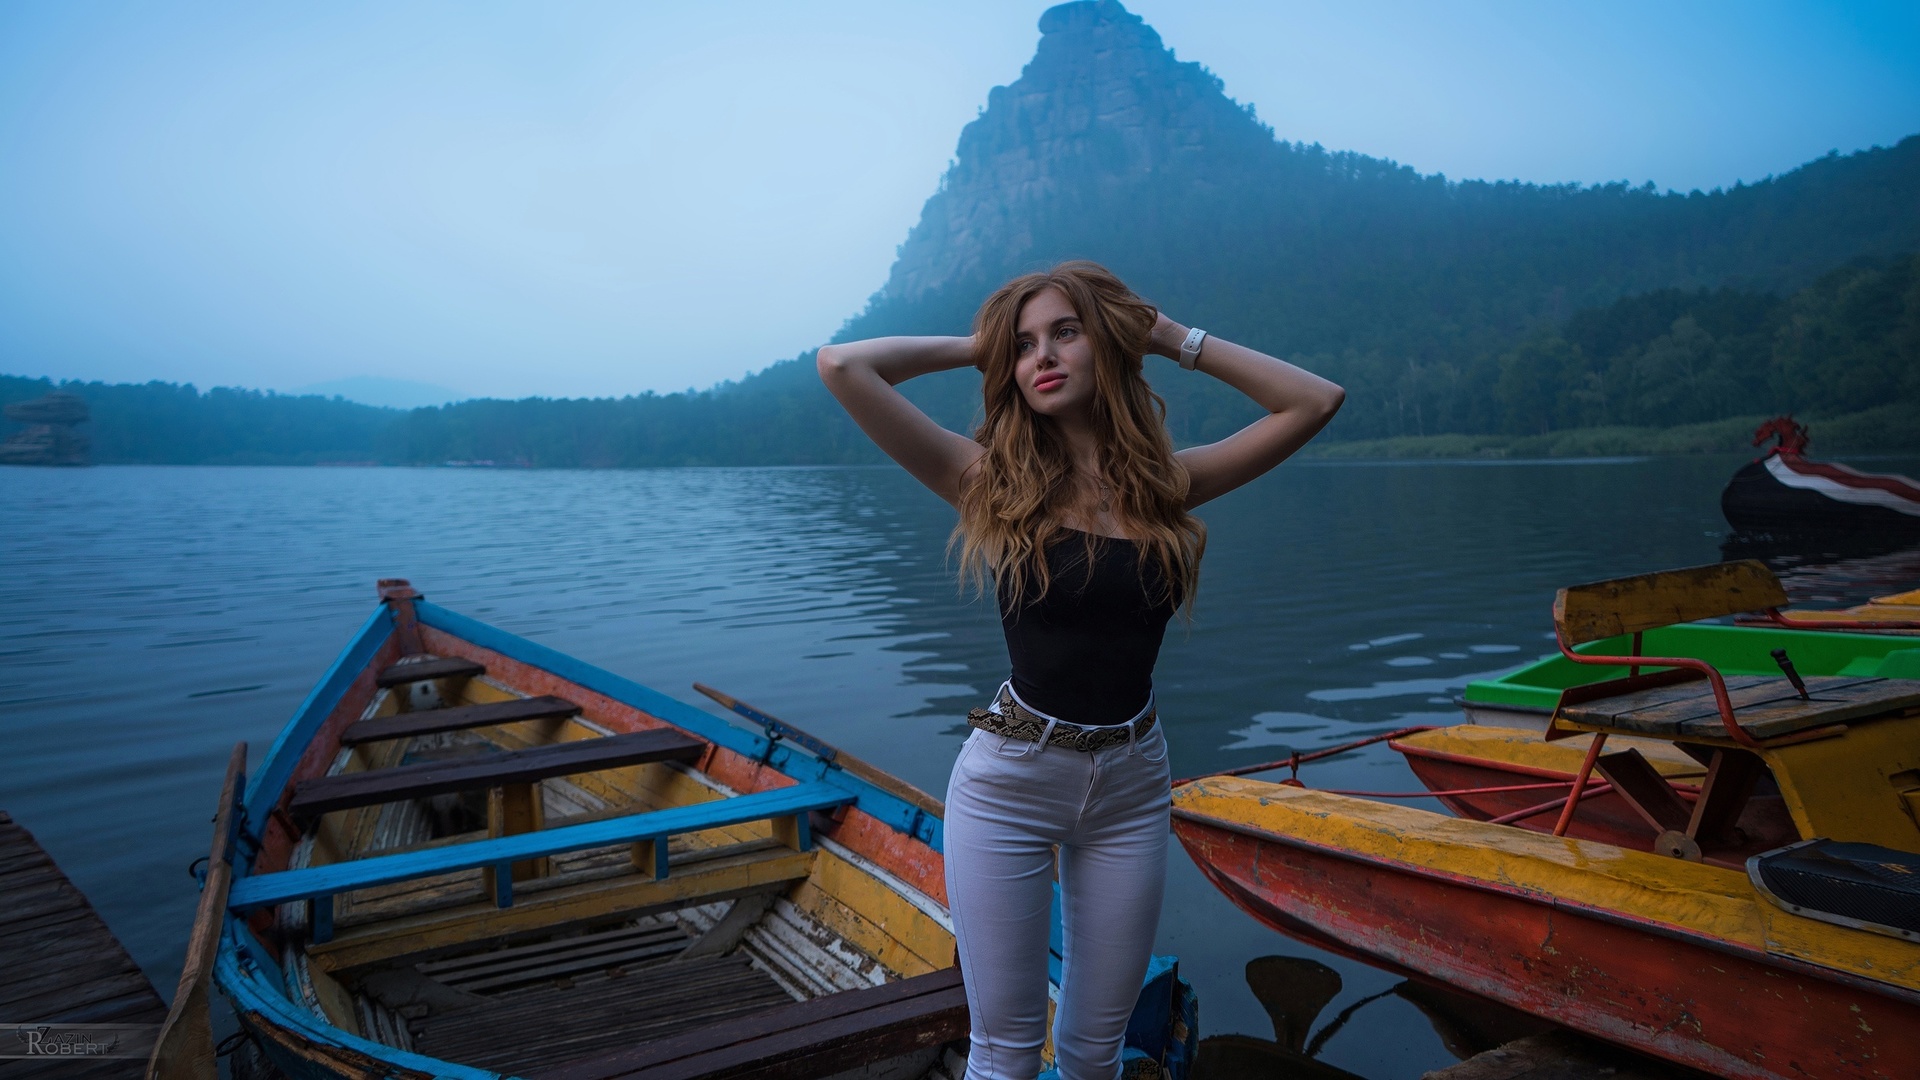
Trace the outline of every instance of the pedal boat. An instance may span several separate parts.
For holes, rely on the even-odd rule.
[[[940,802],[749,706],[732,703],[754,730],[428,602],[402,581],[382,581],[380,604],[275,741],[250,780],[237,747],[182,985],[151,1076],[214,1076],[204,1003],[210,975],[271,1067],[294,1079],[387,1077],[688,1078],[829,1076],[958,1078],[965,1070],[967,1013],[944,891]],[[1171,957],[1154,957],[1127,1039],[1129,1075],[1184,1077],[1196,1043],[1194,999]]]
[[[1920,630],[1898,626],[1909,616],[1890,613],[1855,616],[1859,609],[1831,612],[1798,610],[1780,613],[1794,625],[1782,625],[1767,615],[1754,616],[1752,622],[1738,626],[1714,622],[1690,622],[1646,630],[1639,651],[1647,655],[1692,657],[1702,660],[1729,676],[1778,676],[1780,671],[1771,650],[1784,648],[1802,676],[1920,678]],[[1469,683],[1456,701],[1469,723],[1544,731],[1562,692],[1571,687],[1599,682],[1626,674],[1627,666],[1585,664],[1557,652],[1505,674]],[[1627,655],[1634,651],[1632,635],[1619,635],[1574,647],[1581,656]],[[1911,608],[1911,619],[1920,627],[1920,608]]]
[[[1810,438],[1807,427],[1784,415],[1760,425],[1752,440],[1756,448],[1777,437],[1778,442],[1733,475],[1721,494],[1722,514],[1734,529],[1747,534],[1877,534],[1900,538],[1920,537],[1920,481],[1901,475],[1865,473],[1840,464],[1815,460],[1804,455]]]
[[[1267,925],[1324,948],[1493,1000],[1603,1039],[1729,1078],[1920,1077],[1920,691],[1920,681],[1865,677],[1806,677],[1807,700],[1784,679],[1731,678],[1692,658],[1642,654],[1616,679],[1563,692],[1549,734],[1485,728],[1453,746],[1493,759],[1506,738],[1508,766],[1528,764],[1527,744],[1579,758],[1544,828],[1443,814],[1244,778],[1206,777],[1175,789],[1174,831],[1203,872],[1237,905]],[[1661,622],[1749,610],[1779,585],[1760,563],[1734,563],[1561,589],[1554,618],[1563,647],[1650,631]],[[1849,870],[1816,875],[1811,894],[1774,873],[1804,851],[1866,852],[1884,883]],[[1603,778],[1613,790],[1613,804],[1581,795]],[[1670,778],[1693,771],[1690,793]],[[1755,805],[1769,803],[1758,832]]]

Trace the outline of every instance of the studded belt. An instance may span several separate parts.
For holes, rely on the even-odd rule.
[[[1152,709],[1129,724],[1091,727],[1060,721],[1053,721],[1027,710],[1014,699],[1004,686],[996,702],[999,712],[977,707],[969,712],[967,722],[970,726],[1011,739],[1038,743],[1044,736],[1048,746],[1059,746],[1082,752],[1094,752],[1125,744],[1146,734],[1156,722],[1157,712]]]

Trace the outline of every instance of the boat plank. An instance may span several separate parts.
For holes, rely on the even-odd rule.
[[[313,961],[329,970],[343,970],[420,954],[428,954],[537,928],[583,923],[622,914],[637,915],[693,903],[715,902],[805,879],[811,871],[815,855],[781,848],[764,848],[705,860],[680,868],[664,882],[633,874],[535,892],[519,897],[511,908],[499,909],[486,900],[424,912],[363,927],[341,928],[333,941],[308,947]]]
[[[459,657],[444,657],[431,659],[396,663],[383,669],[376,678],[376,686],[383,689],[423,681],[446,678],[468,678],[484,674],[486,669],[483,665],[471,660]]]
[[[1920,681],[1875,678],[1811,677],[1805,680],[1812,700],[1802,700],[1786,678],[1739,676],[1726,679],[1729,697],[1741,727],[1757,739],[1773,738],[1818,726],[1846,722],[1920,706]],[[1702,680],[1561,706],[1560,715],[1570,722],[1598,728],[1679,739],[1724,738],[1726,733],[1709,684]]]
[[[942,965],[917,953],[891,933],[887,926],[873,922],[831,894],[823,891],[814,881],[808,881],[795,889],[790,899],[795,907],[863,953],[874,958],[890,973],[905,977],[921,975],[937,969]]]
[[[516,1074],[544,1062],[588,1056],[716,1022],[737,1023],[743,1018],[791,1003],[791,999],[768,974],[755,968],[746,955],[640,968],[620,977],[580,982],[570,987],[525,991],[422,1024],[415,1045],[424,1053]]]
[[[956,986],[938,992],[895,1000],[827,1021],[792,1027],[757,1040],[739,1042],[624,1075],[636,1080],[798,1080],[834,1075],[941,1045],[967,1034],[968,1013],[964,989]],[[849,991],[835,998],[867,992]]]
[[[345,729],[340,740],[342,745],[353,746],[369,742],[418,736],[524,721],[565,718],[577,715],[582,711],[578,705],[558,697],[541,696],[472,705],[403,713],[357,721]]]
[[[1877,679],[1846,686],[1814,686],[1815,680],[1806,680],[1814,700],[1802,702],[1796,697],[1759,706],[1744,715],[1736,713],[1743,728],[1759,739],[1775,738],[1815,727],[1860,721],[1920,706],[1920,681]],[[1680,736],[1710,736],[1716,731],[1725,734],[1717,716],[1710,720],[1698,718],[1682,723]]]
[[[721,1028],[704,1028],[596,1058],[576,1061],[535,1073],[538,1080],[611,1080],[616,1077],[686,1080],[708,1076],[815,1076],[831,1074],[961,1036],[967,1027],[965,997],[959,968],[947,968],[920,976],[794,1003]],[[906,1044],[896,1049],[892,1044],[904,1038]]]
[[[83,895],[61,872],[28,831],[0,810],[0,849],[6,864],[0,871],[0,1007],[9,1023],[122,1023],[158,1025],[166,1018],[166,1005]],[[79,1065],[70,1059],[48,1063],[8,1061],[7,1076],[48,1075],[130,1078],[144,1075],[144,1059],[104,1059]]]
[[[855,796],[830,784],[816,783],[789,786],[697,806],[680,807],[534,833],[488,839],[452,846],[251,876],[234,883],[228,902],[235,911],[245,911],[290,901],[334,894],[381,884],[579,850],[613,845],[764,818],[798,815],[851,803]]]
[[[706,744],[676,732],[664,730],[566,742],[517,751],[444,761],[429,761],[383,769],[348,772],[299,782],[287,809],[297,819],[311,819],[330,812],[381,803],[477,789],[531,783],[550,778],[661,761],[697,759]]]

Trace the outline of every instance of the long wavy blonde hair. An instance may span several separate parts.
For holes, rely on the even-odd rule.
[[[1100,468],[1113,493],[1115,511],[1138,542],[1141,570],[1157,561],[1162,592],[1155,602],[1191,605],[1206,540],[1205,526],[1184,509],[1191,478],[1175,456],[1165,421],[1165,402],[1143,378],[1143,363],[1158,312],[1100,264],[1074,260],[1009,281],[986,300],[975,317],[974,360],[983,373],[984,418],[972,436],[987,451],[961,484],[958,522],[950,546],[958,546],[962,578],[983,589],[991,576],[1003,597],[1040,596],[1052,585],[1045,550],[1068,529],[1065,519],[1084,489],[1077,486],[1068,444],[1053,421],[1031,410],[1016,380],[1018,317],[1026,302],[1049,288],[1061,290],[1079,317],[1094,357],[1093,427],[1097,437]],[[1091,573],[1094,537],[1087,535],[1085,564]]]

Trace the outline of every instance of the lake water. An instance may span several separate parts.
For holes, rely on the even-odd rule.
[[[176,980],[197,893],[185,867],[204,852],[225,758],[237,739],[258,756],[372,607],[376,577],[408,577],[432,600],[698,704],[695,679],[724,689],[937,793],[966,729],[961,718],[1005,677],[1006,657],[993,611],[960,595],[942,555],[953,513],[893,467],[608,472],[102,467],[83,470],[0,470],[0,802],[50,850],[166,994]],[[1550,652],[1549,600],[1561,584],[1718,560],[1724,531],[1716,496],[1739,457],[1534,463],[1293,464],[1203,510],[1212,534],[1194,622],[1170,628],[1156,680],[1176,777],[1256,762],[1409,724],[1454,722],[1461,686]],[[1345,987],[1324,1018],[1397,984],[1396,978],[1297,944],[1238,913],[1177,851],[1159,948],[1176,954],[1202,996],[1202,1033],[1271,1036],[1271,1023],[1243,980],[1247,961],[1273,954],[1320,959],[1341,973]],[[1324,1043],[1321,1059],[1370,1078],[1411,1076],[1454,1060],[1423,1016],[1398,996],[1367,1003]],[[1892,555],[1839,567],[1802,567],[1790,580],[1798,597],[1850,602],[1920,576],[1914,556]],[[1403,791],[1419,786],[1394,752],[1378,747],[1306,770],[1310,784]],[[1872,463],[1876,471],[1917,472],[1912,459]]]

